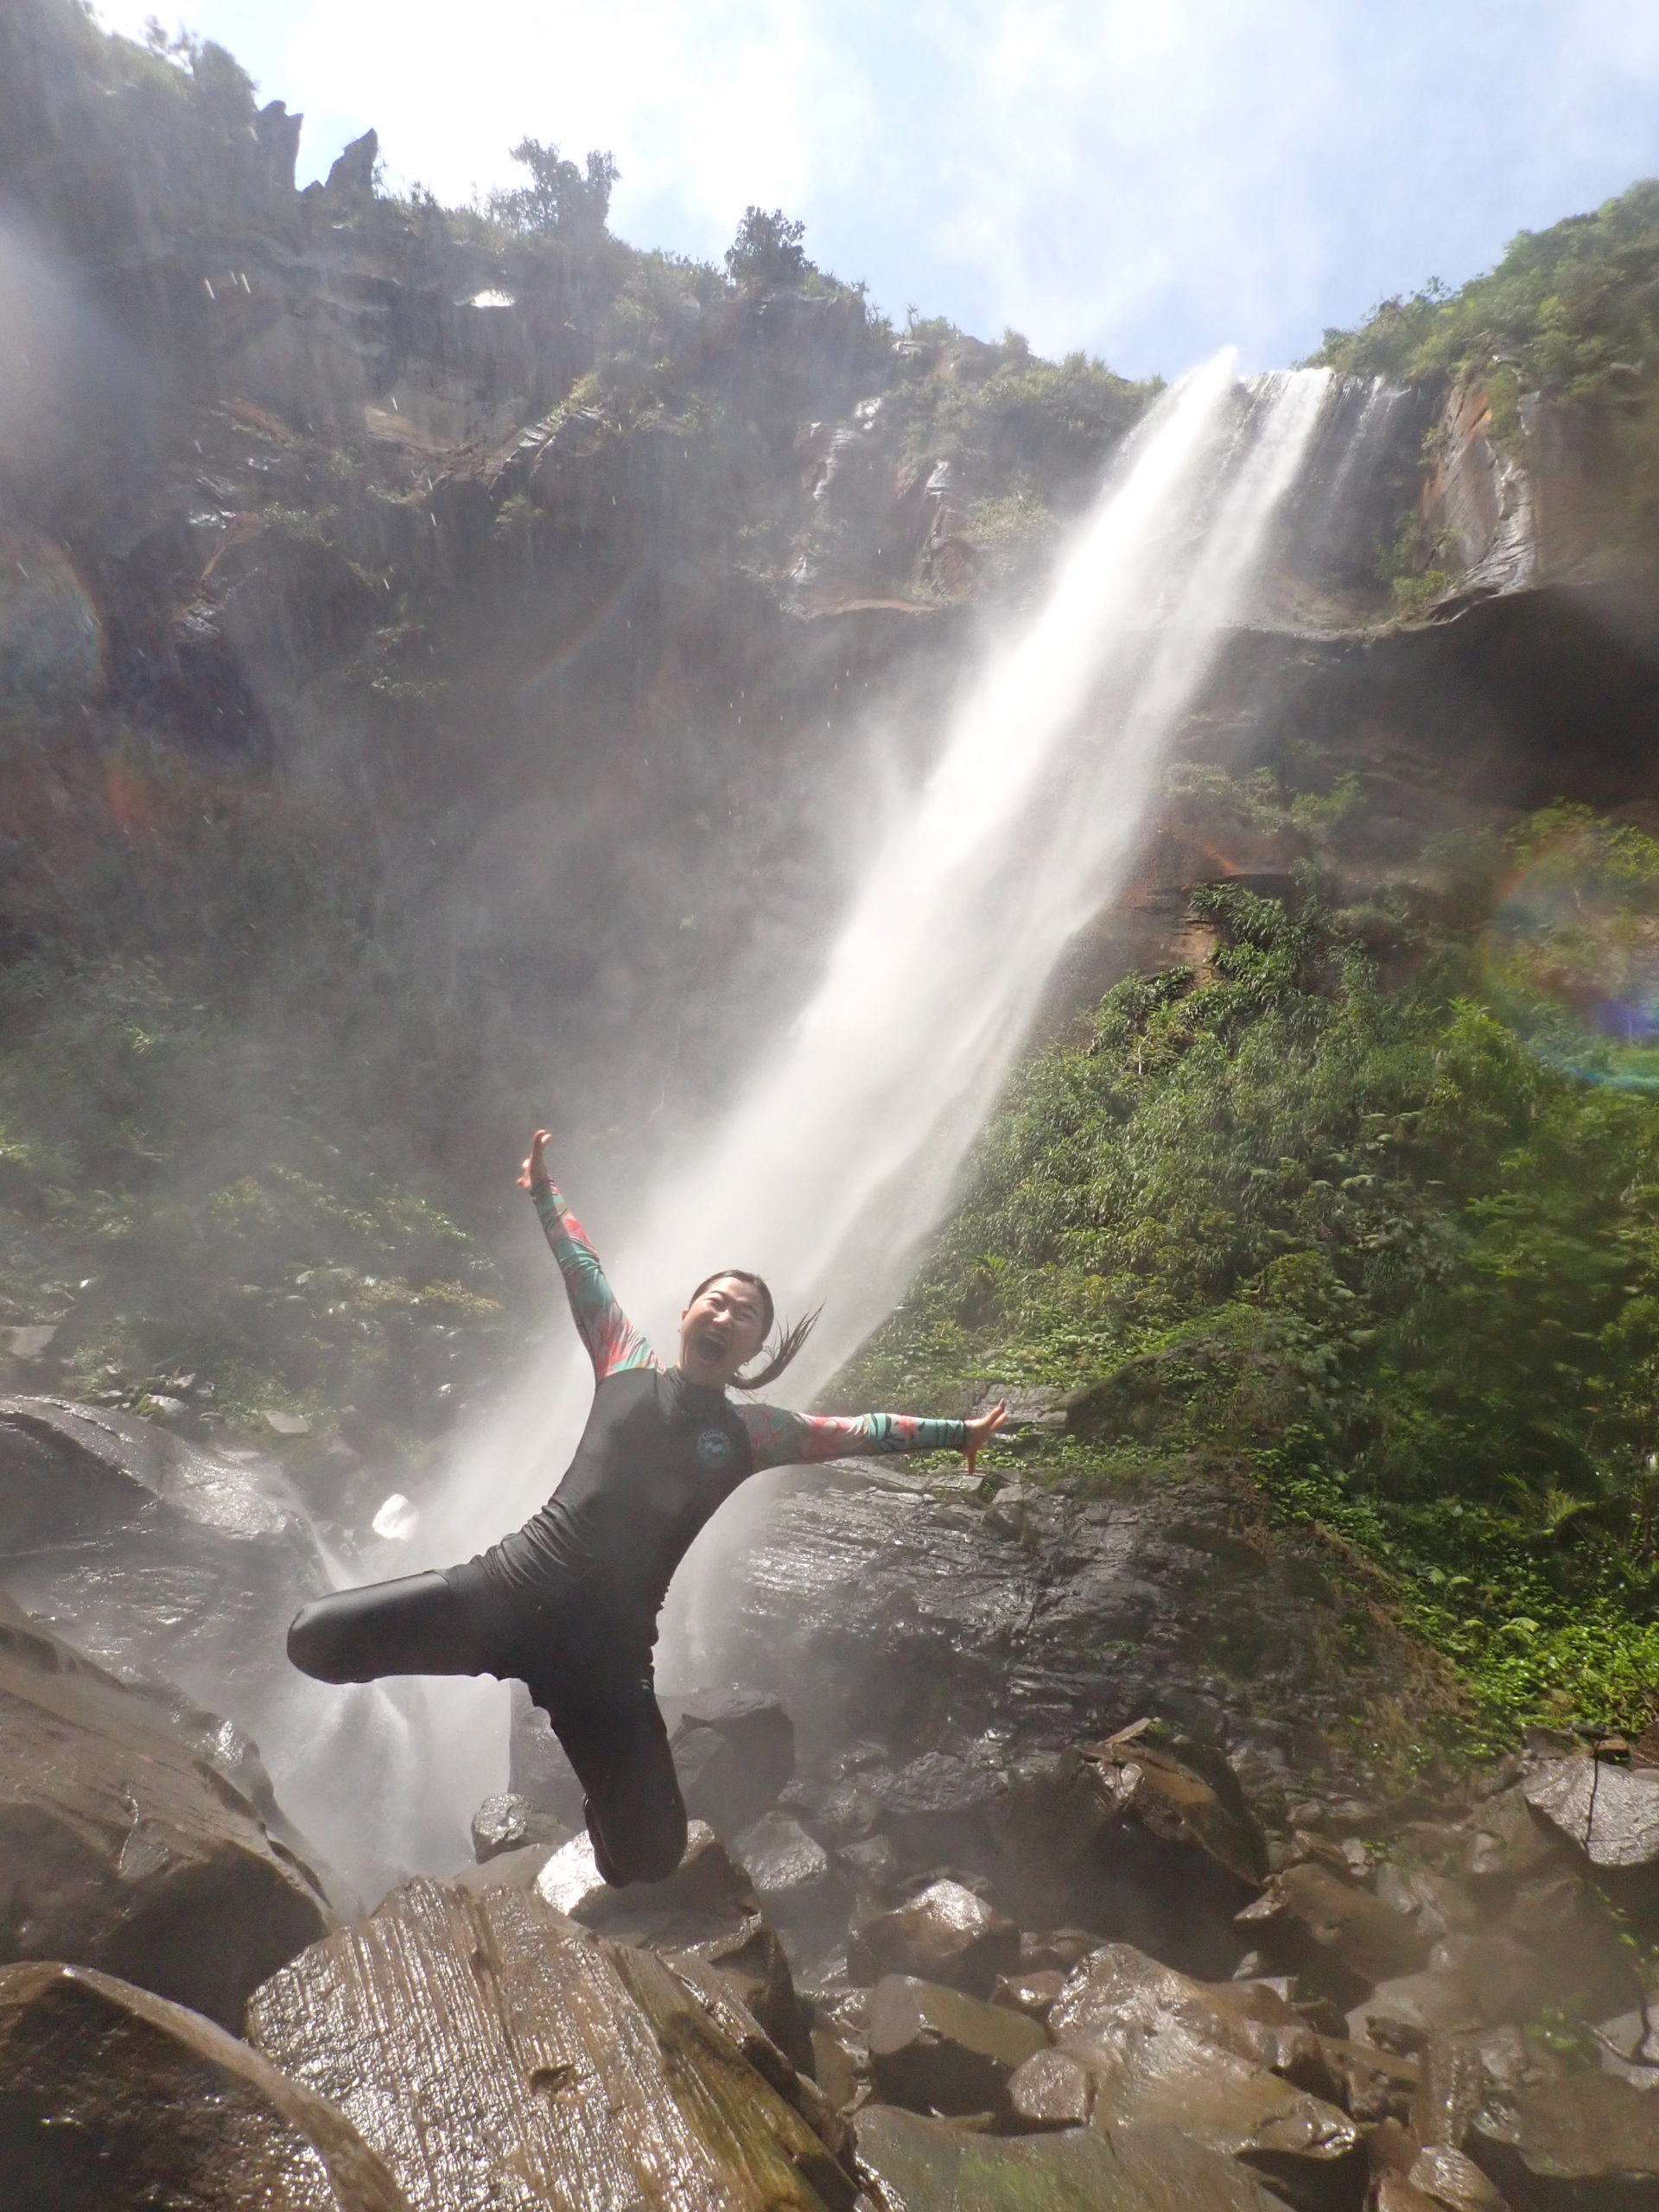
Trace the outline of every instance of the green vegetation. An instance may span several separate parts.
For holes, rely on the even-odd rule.
[[[388,957],[342,824],[137,754],[110,765],[121,822],[87,852],[59,855],[51,868],[13,868],[0,891],[0,1328],[55,1329],[27,1381],[130,1406],[180,1390],[214,1418],[247,1418],[271,1406],[331,1419],[349,1407],[365,1443],[399,1453],[428,1440],[498,1358],[504,1334],[502,1285],[480,1243],[441,1210],[429,1165],[456,1076],[440,1008],[415,994],[406,966]]]
[[[1255,1478],[1287,1515],[1323,1522],[1392,1573],[1401,1613],[1461,1668],[1495,1732],[1533,1713],[1599,1726],[1638,1724],[1659,1684],[1659,1104],[1647,1041],[1659,978],[1659,842],[1571,810],[1550,810],[1499,841],[1476,837],[1430,854],[1424,875],[1440,887],[1335,906],[1310,862],[1285,901],[1221,886],[1194,895],[1217,939],[1205,980],[1184,969],[1114,988],[1073,1039],[1037,1058],[981,1148],[965,1203],[904,1307],[841,1381],[840,1397],[944,1402],[988,1382],[1081,1387],[1061,1478],[1096,1484],[1211,1468]]]
[[[1327,330],[1315,360],[1349,373],[1400,379],[1476,377],[1483,385],[1498,442],[1516,442],[1524,433],[1523,399],[1535,393],[1563,405],[1577,430],[1582,461],[1601,478],[1631,536],[1649,545],[1659,539],[1659,181],[1644,181],[1594,212],[1516,238],[1496,269],[1455,290],[1434,281],[1413,296],[1386,301],[1355,331]]]

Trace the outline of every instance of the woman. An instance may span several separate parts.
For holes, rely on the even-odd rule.
[[[753,1392],[775,1379],[798,1352],[817,1316],[786,1330],[758,1373],[740,1372],[760,1351],[773,1324],[773,1302],[764,1281],[746,1270],[724,1270],[701,1283],[681,1318],[678,1364],[665,1368],[617,1304],[593,1247],[543,1166],[547,1132],[537,1131],[518,1181],[531,1194],[564,1279],[574,1317],[595,1368],[595,1400],[574,1459],[551,1500],[521,1529],[464,1565],[326,1596],[303,1606],[289,1631],[288,1655],[300,1669],[327,1682],[360,1682],[397,1673],[486,1674],[522,1679],[550,1721],[584,1789],[588,1830],[600,1872],[613,1885],[665,1878],[683,1855],[687,1819],[653,1687],[652,1653],[658,1614],[674,1571],[699,1530],[741,1482],[763,1468],[855,1455],[959,1447],[973,1457],[1007,1416],[1001,1404],[971,1422],[878,1414],[826,1419],[728,1400],[728,1389]]]

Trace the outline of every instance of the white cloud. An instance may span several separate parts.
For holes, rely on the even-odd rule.
[[[912,302],[988,331],[1014,321],[1047,352],[1088,345],[1125,367],[1173,369],[1230,336],[1264,361],[1307,349],[1324,321],[1351,318],[1382,293],[1488,264],[1510,233],[1592,203],[1659,162],[1659,8],[1653,0],[1514,0],[1459,38],[1436,0],[404,0],[394,13],[380,0],[199,0],[191,20],[245,55],[256,49],[265,90],[308,111],[314,156],[372,120],[391,168],[454,200],[507,176],[506,149],[524,135],[613,150],[623,172],[613,219],[636,241],[716,256],[751,200],[804,217],[810,251],[895,311]],[[147,14],[154,0],[117,0],[110,16]]]

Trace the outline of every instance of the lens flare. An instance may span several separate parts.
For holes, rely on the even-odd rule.
[[[1492,1000],[1547,1064],[1592,1083],[1638,1091],[1659,1091],[1659,843],[1637,829],[1569,823],[1529,850],[1520,870],[1507,882],[1482,941],[1483,967]]]

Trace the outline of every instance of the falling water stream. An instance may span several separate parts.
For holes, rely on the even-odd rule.
[[[1333,390],[1326,372],[1288,372],[1242,387],[1225,353],[1173,387],[1133,433],[1035,608],[988,653],[949,723],[926,780],[880,825],[810,1000],[757,1064],[725,1118],[691,1159],[651,1191],[624,1244],[604,1255],[619,1295],[668,1357],[689,1287],[724,1261],[759,1268],[793,1311],[823,1302],[822,1325],[781,1395],[801,1402],[835,1370],[901,1296],[920,1241],[944,1215],[965,1152],[992,1109],[1059,955],[1121,885],[1162,764],[1229,629],[1248,617],[1271,539]],[[467,1816],[505,1777],[505,1693],[493,1683],[426,1682],[353,1694],[380,1712],[380,1747],[344,1799],[331,1749],[310,1725],[303,1741],[265,1745],[281,1796],[327,1847],[349,1826],[370,1860],[447,1868],[464,1854]],[[573,1341],[561,1333],[512,1400],[467,1439],[414,1541],[380,1567],[388,1574],[467,1556],[528,1516],[556,1482],[587,1410],[592,1381]],[[677,1585],[675,1618],[683,1625],[717,1602],[729,1506],[699,1541]]]

